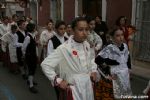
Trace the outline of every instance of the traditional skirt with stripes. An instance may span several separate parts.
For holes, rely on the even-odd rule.
[[[106,79],[102,77],[102,79],[96,84],[95,93],[95,100],[114,100],[113,93],[113,88],[112,81]]]

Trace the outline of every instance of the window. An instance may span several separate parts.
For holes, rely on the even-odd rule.
[[[135,53],[134,52],[134,57],[138,59],[146,61],[150,61],[150,12],[149,14],[150,10],[150,0],[137,0],[136,5],[136,27],[138,31],[135,36],[134,38],[134,42],[132,43],[134,43],[133,48],[135,49],[133,49]]]
[[[83,8],[83,13],[88,15],[93,16],[102,15],[102,0],[83,0],[83,4],[82,2],[83,6],[82,4]]]

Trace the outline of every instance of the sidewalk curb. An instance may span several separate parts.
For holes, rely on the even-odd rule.
[[[134,76],[136,76],[145,80],[150,80],[150,78],[148,77],[146,77],[142,75],[136,74],[131,72],[131,77]]]
[[[146,80],[150,80],[150,69],[145,68],[134,65],[133,65],[131,73],[133,75],[146,79]]]

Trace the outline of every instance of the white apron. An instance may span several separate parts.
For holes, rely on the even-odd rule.
[[[113,85],[113,89],[115,99],[116,98],[121,98],[122,94],[124,96],[132,95],[131,87],[130,86],[129,71],[128,67],[127,66],[127,62],[129,53],[128,48],[126,44],[122,44],[124,45],[124,50],[122,51],[120,51],[118,47],[115,45],[111,44],[109,45],[102,50],[98,55],[99,55],[104,58],[108,58],[113,60],[117,60],[115,61],[119,62],[119,65],[116,65],[110,66],[110,69],[111,75],[116,75],[117,77],[117,79],[113,80],[112,79]]]

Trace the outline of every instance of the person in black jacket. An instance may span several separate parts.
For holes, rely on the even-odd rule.
[[[27,24],[27,31],[28,33],[24,41],[22,49],[24,56],[25,54],[25,59],[28,69],[29,75],[28,73],[28,78],[27,82],[29,85],[29,90],[33,93],[37,93],[38,91],[35,87],[34,85],[38,84],[34,82],[34,77],[37,65],[37,55],[38,55],[37,53],[35,37],[34,33],[35,31],[35,25],[30,23],[31,24]]]
[[[106,45],[107,41],[106,40],[106,35],[108,31],[108,28],[105,22],[103,20],[102,22],[102,17],[100,16],[96,16],[95,19],[96,22],[94,31],[102,38],[103,44],[104,45]]]
[[[54,32],[56,32],[53,37],[49,40],[47,48],[47,56],[51,54],[56,48],[67,40],[67,36],[66,38],[64,35],[66,31],[66,23],[63,21],[57,21],[55,25],[55,27],[56,31]]]

